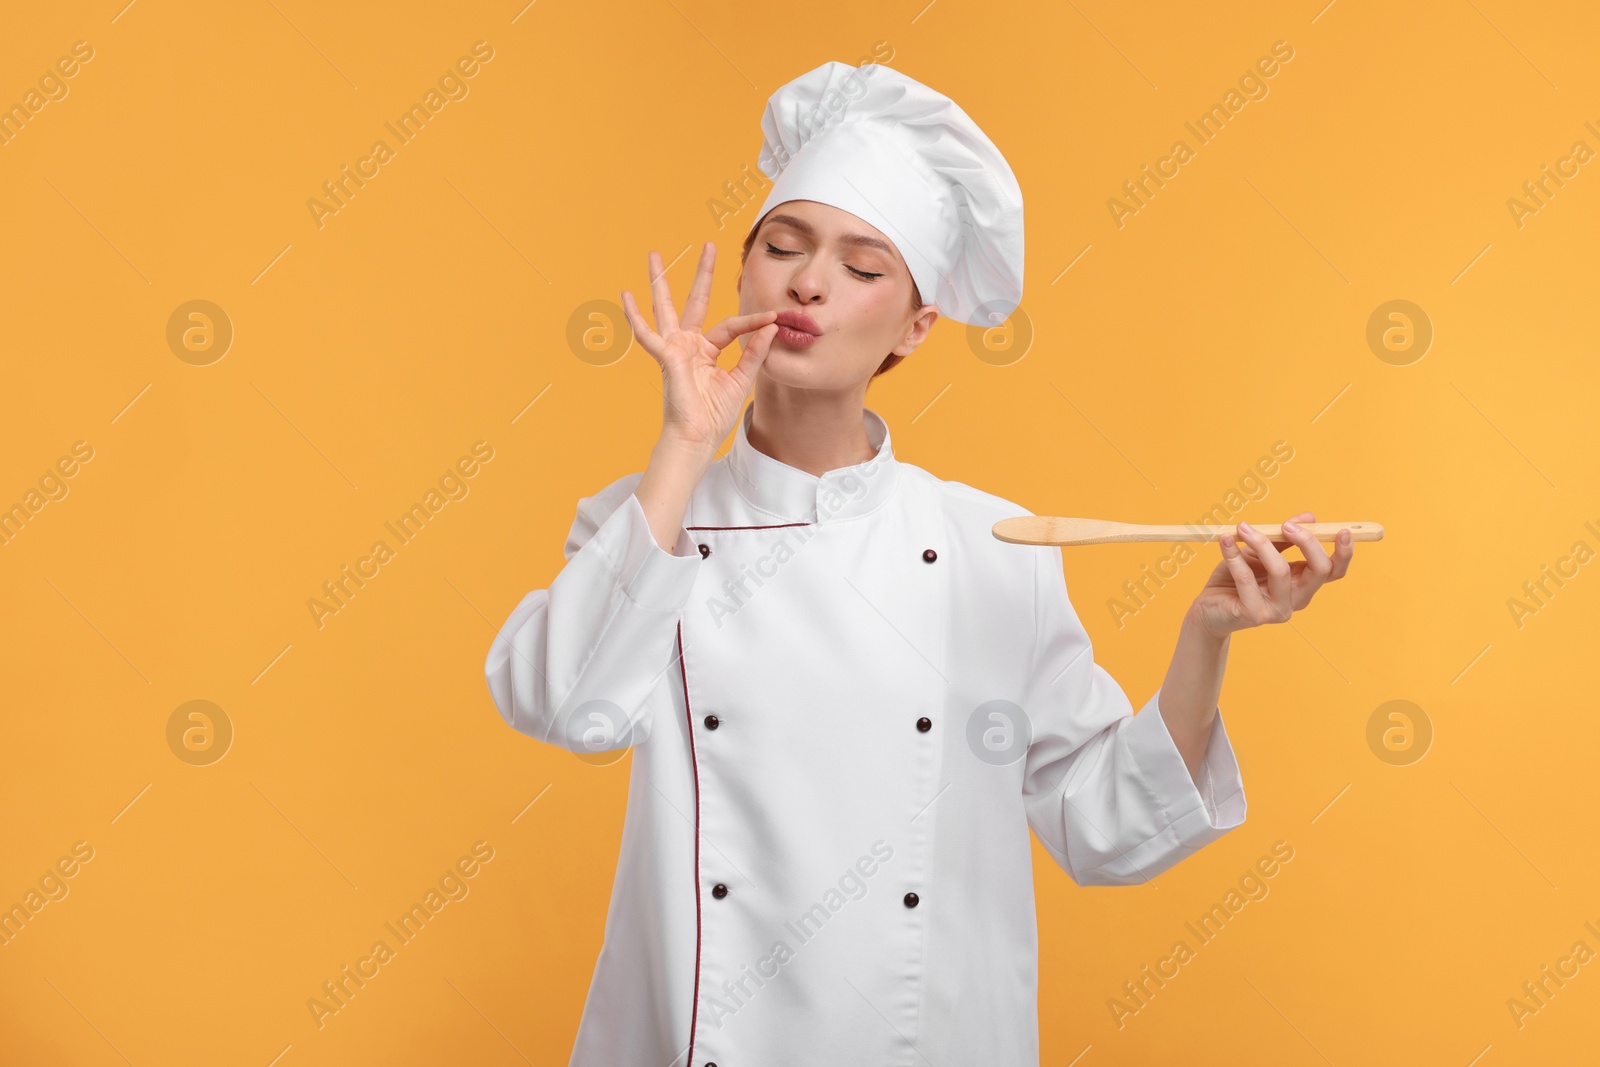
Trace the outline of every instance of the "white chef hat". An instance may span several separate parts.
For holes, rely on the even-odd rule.
[[[1005,320],[1020,302],[1023,272],[1022,190],[1002,153],[963,110],[950,99],[897,70],[879,64],[851,65],[833,60],[798,77],[772,93],[762,118],[764,144],[757,165],[774,183],[756,218],[757,226],[773,206],[792,200],[813,200],[849,211],[890,237],[907,264],[922,300],[936,304],[943,315],[964,323],[988,326]]]

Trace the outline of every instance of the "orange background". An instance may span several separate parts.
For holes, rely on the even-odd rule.
[[[0,1061],[23,1064],[565,1063],[599,946],[620,837],[628,762],[598,768],[508,730],[480,673],[492,635],[518,599],[555,576],[577,499],[644,464],[660,421],[659,371],[637,344],[621,358],[568,344],[574,310],[646,288],[645,253],[660,249],[681,303],[703,239],[720,245],[714,319],[733,312],[738,246],[763,194],[718,223],[708,203],[755,163],[766,96],[818,62],[876,56],[955,98],[1005,151],[1027,196],[1027,351],[980,345],[951,321],[868,393],[902,459],[1048,513],[1172,523],[1197,519],[1281,440],[1295,451],[1237,517],[1273,523],[1300,510],[1387,527],[1301,616],[1235,638],[1222,702],[1251,805],[1246,824],[1146,886],[1080,890],[1038,850],[1042,1056],[1051,1064],[1549,1064],[1592,1055],[1600,969],[1592,960],[1519,1027],[1506,1003],[1600,926],[1592,653],[1600,606],[1594,339],[1599,178],[1591,161],[1521,225],[1506,203],[1581,141],[1600,150],[1599,18],[1587,4],[1165,6],[821,3],[780,12],[734,3],[334,6],[286,0],[228,6],[117,1],[24,6],[0,36],[0,105],[21,100],[80,39],[94,54],[0,151],[6,232],[0,507],[20,503],[80,440],[94,453],[0,550],[6,757],[0,904],[19,902],[81,840],[94,855],[0,952]],[[1211,545],[1120,627],[1107,603],[1170,550],[1138,545],[1067,550],[1068,588],[1104,662],[1140,706],[1163,676],[1182,613],[1218,556]],[[306,1005],[480,840],[494,851],[426,928],[320,1028]],[[1295,851],[1255,900],[1119,1029],[1108,1005],[1281,840]],[[320,628],[306,606],[480,440],[494,451],[426,527]],[[320,227],[307,205],[480,40],[494,50],[453,100]],[[234,731],[223,759],[196,767],[168,743],[169,720],[189,700],[213,701]],[[1368,720],[1389,700],[1414,702],[1434,734],[1423,759],[1395,766],[1368,743]],[[1294,52],[1209,145],[1185,130],[1280,40]],[[1409,299],[1433,325],[1432,347],[1379,357],[1366,340],[1375,308]],[[203,298],[232,323],[232,345],[178,356],[166,337],[175,309]],[[1107,204],[1182,137],[1196,155],[1120,228]],[[1507,603],[1584,542],[1577,573],[1519,625]]]

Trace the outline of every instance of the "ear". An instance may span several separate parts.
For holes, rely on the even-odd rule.
[[[933,304],[925,304],[918,311],[908,330],[907,334],[900,344],[891,350],[893,355],[908,356],[926,339],[934,324],[940,318],[937,306]]]

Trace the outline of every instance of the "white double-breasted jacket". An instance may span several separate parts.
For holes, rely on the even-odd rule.
[[[992,536],[993,523],[1028,509],[894,459],[887,424],[871,409],[863,413],[876,458],[815,477],[758,452],[749,442],[747,405],[729,453],[713,462],[694,492],[672,553],[655,542],[629,474],[580,502],[557,577],[520,600],[491,646],[485,668],[494,704],[514,729],[584,755],[633,746],[626,820],[604,939],[571,1058],[573,1067],[779,1067],[783,1065],[1038,1065],[1037,946],[1029,828],[1078,885],[1125,885],[1147,880],[1243,822],[1247,807],[1235,755],[1218,714],[1197,786],[1168,733],[1153,694],[1137,716],[1118,683],[1099,665],[1065,588],[1060,548],[1009,545]]]

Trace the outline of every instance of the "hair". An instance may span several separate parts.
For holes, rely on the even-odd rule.
[[[905,357],[891,352],[880,365],[873,375],[873,379],[883,374],[901,362]],[[753,245],[756,235],[760,228],[759,224],[751,228],[745,239],[741,253],[741,272]],[[913,279],[910,308],[914,312],[923,308],[923,302]]]

